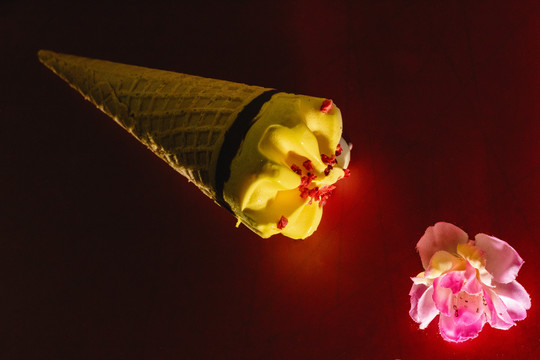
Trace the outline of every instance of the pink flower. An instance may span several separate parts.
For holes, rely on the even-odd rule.
[[[428,228],[417,244],[417,248],[425,271],[412,278],[414,283],[409,294],[411,302],[410,316],[424,329],[439,314],[439,329],[442,336],[446,341],[461,342],[476,337],[487,321],[494,328],[506,330],[527,316],[526,311],[531,305],[530,297],[524,288],[515,279],[524,261],[510,245],[500,239],[483,234],[477,234],[474,240],[470,240],[464,231],[452,224],[440,222]]]

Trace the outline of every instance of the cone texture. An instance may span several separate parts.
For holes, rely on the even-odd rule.
[[[62,54],[41,50],[38,54],[40,61],[82,94],[86,98],[111,117],[175,169],[194,183],[207,195],[215,200],[215,170],[225,133],[234,122],[239,112],[253,99],[269,89],[237,83],[194,76],[184,74]]]

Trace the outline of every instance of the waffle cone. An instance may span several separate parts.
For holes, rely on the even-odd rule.
[[[270,89],[237,83],[142,67],[57,53],[40,49],[38,56],[40,61],[139,140],[176,170],[198,186],[201,191],[213,199],[217,199],[215,181],[218,158],[226,134],[243,108],[255,98]]]

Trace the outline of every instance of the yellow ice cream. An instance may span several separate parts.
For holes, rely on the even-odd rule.
[[[326,99],[283,93],[279,93],[263,106],[231,165],[231,178],[225,183],[224,197],[240,221],[265,239],[278,233],[296,239],[303,239],[311,235],[317,228],[321,219],[326,193],[331,193],[332,185],[345,176],[343,169],[331,160],[341,139],[342,129],[341,113],[335,105],[330,105],[328,111],[321,111],[321,106]],[[288,222],[281,230],[278,224],[283,216]],[[313,180],[306,185],[308,176]]]

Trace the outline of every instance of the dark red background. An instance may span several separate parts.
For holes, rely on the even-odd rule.
[[[2,136],[0,154],[0,359],[411,359],[536,358],[540,351],[538,290],[540,225],[540,4],[536,1],[304,1],[223,2],[93,3],[7,1],[0,4],[0,116]],[[354,144],[351,179],[343,181],[327,206],[319,231],[303,242],[277,236],[264,241],[243,227],[235,229],[235,220],[38,62],[35,54],[40,48],[270,87],[333,99],[342,110],[346,135]],[[473,236],[480,231],[508,240],[526,260],[518,279],[531,293],[533,305],[528,318],[506,332],[486,327],[477,339],[461,344],[445,343],[438,334],[436,320],[424,332],[408,317],[410,278],[423,269],[414,246],[427,226],[443,220],[455,223]]]

